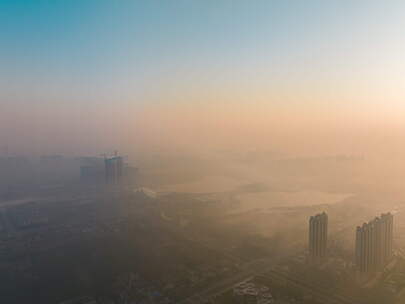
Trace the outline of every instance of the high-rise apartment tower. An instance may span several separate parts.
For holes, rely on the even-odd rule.
[[[119,184],[121,181],[123,177],[123,158],[119,156],[115,156],[111,158],[105,158],[105,171],[106,183],[109,184]]]
[[[371,272],[381,270],[391,258],[393,253],[393,215],[390,213],[385,213],[369,222],[357,227],[356,232],[355,257],[355,261],[358,268],[361,272]]]
[[[326,256],[327,248],[328,221],[328,215],[324,212],[310,217],[309,222],[309,250],[310,256],[312,260],[318,260]]]

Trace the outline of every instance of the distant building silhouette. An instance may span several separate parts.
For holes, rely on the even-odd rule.
[[[106,183],[109,184],[118,184],[122,181],[123,175],[123,158],[119,156],[115,156],[110,158],[105,158],[105,173]]]
[[[322,214],[318,214],[310,217],[309,222],[309,252],[311,260],[318,260],[326,256],[327,245],[328,223],[328,216],[324,211]]]
[[[362,272],[369,272],[381,270],[387,263],[391,259],[393,251],[393,217],[392,213],[382,214],[382,215],[369,222],[357,227],[356,232],[355,258],[358,269]]]
[[[81,162],[80,169],[80,179],[82,182],[91,183],[102,183],[105,179],[105,166],[104,161],[102,158],[94,157],[81,157],[77,159]]]

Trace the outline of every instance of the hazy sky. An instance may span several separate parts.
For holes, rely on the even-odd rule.
[[[238,146],[263,146],[268,142],[272,148],[305,151],[327,147],[331,151],[357,153],[390,140],[394,143],[403,135],[405,104],[405,4],[401,1],[296,1],[164,0],[158,1],[48,0],[0,0],[0,144],[18,152],[53,153],[67,152],[86,153],[111,149],[136,150],[137,146],[195,148],[207,143],[218,148]]]

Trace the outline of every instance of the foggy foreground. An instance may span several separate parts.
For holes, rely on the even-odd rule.
[[[123,158],[122,177],[114,170],[106,180],[107,166],[103,157],[74,157],[59,155],[36,157],[3,156],[0,160],[1,190],[0,218],[1,224],[0,294],[2,303],[185,303],[320,303],[364,304],[401,303],[405,300],[405,263],[403,249],[405,190],[397,182],[405,163],[384,158],[368,158],[362,155],[324,155],[309,157],[288,156],[267,151],[254,150],[246,152],[221,152],[198,154],[152,153],[138,158],[135,164],[128,156]],[[392,257],[383,265],[372,271],[361,271],[356,260],[356,227],[388,211],[394,216]],[[328,215],[328,227],[325,251],[318,259],[310,249],[309,234],[309,217],[323,212]]]

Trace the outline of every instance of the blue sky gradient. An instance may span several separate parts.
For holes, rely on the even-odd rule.
[[[262,113],[273,112],[282,105],[283,111],[302,111],[304,116],[312,117],[331,107],[337,112],[364,112],[365,107],[375,109],[371,116],[391,111],[392,116],[404,109],[405,87],[402,83],[405,74],[404,45],[405,5],[400,1],[277,1],[207,0],[203,1],[169,0],[128,1],[82,0],[60,1],[28,0],[0,1],[0,99],[3,106],[3,121],[9,119],[11,113],[20,119],[32,120],[31,126],[38,126],[37,135],[43,132],[38,121],[45,122],[48,127],[56,124],[60,131],[67,126],[69,121],[95,120],[88,129],[102,127],[96,120],[120,108],[114,115],[124,117],[130,113],[135,117],[141,113],[140,107],[165,103],[172,107],[195,106],[195,115],[202,111],[203,104],[209,107],[221,102],[236,104],[243,109],[253,103],[260,104]],[[164,106],[160,111],[168,111]],[[60,120],[67,122],[61,126]]]

